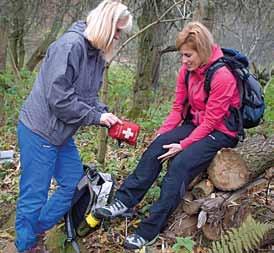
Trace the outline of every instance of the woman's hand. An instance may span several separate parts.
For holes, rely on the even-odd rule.
[[[162,155],[158,157],[158,160],[162,160],[160,161],[163,162],[168,159],[174,156],[178,153],[182,151],[182,149],[181,145],[176,143],[171,143],[173,144],[163,145],[163,148],[168,149],[170,149],[167,152]]]
[[[117,123],[123,124],[122,123],[122,122],[118,117],[111,113],[103,113],[101,116],[100,120],[100,124],[108,127],[109,128],[113,125]]]

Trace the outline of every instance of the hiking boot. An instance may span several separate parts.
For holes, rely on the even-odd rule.
[[[5,247],[3,252],[8,253],[18,253],[17,249],[14,243],[12,242],[8,242],[6,246],[7,247]]]
[[[44,242],[45,238],[45,233],[41,233],[43,234],[39,234],[37,237],[37,244],[35,248],[36,248],[36,252],[34,253],[49,253],[46,249]]]
[[[146,240],[138,234],[134,233],[126,237],[124,245],[124,248],[130,250],[142,249],[144,246],[148,246],[154,244],[156,241],[158,237],[157,235],[154,239],[153,239],[150,241]]]
[[[97,208],[95,211],[95,216],[99,218],[99,219],[108,218],[114,218],[125,213],[128,209],[120,200],[116,199],[113,202],[108,205],[104,206],[105,207]]]
[[[29,249],[22,252],[23,253],[49,253],[44,246],[41,246],[37,244],[37,245]]]
[[[29,249],[22,252],[19,252],[16,247],[14,243],[10,242],[9,241],[4,251],[6,253],[49,253],[44,246],[45,245],[38,245],[34,246]]]

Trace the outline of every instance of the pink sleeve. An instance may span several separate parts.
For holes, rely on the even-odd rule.
[[[184,82],[185,75],[186,73],[186,69],[182,67],[177,78],[175,95],[175,99],[173,102],[172,108],[169,114],[158,131],[157,130],[157,134],[162,134],[171,130],[178,126],[178,125],[182,120],[183,104],[186,98],[186,92],[187,94],[186,86]]]
[[[186,138],[180,141],[180,144],[183,149],[187,147],[193,143],[203,138],[212,132],[217,126],[223,122],[224,117],[228,112],[232,97],[236,88],[236,80],[228,70],[222,68],[218,70],[215,74],[211,83],[211,89],[208,100],[206,106],[204,119],[200,125],[196,127],[190,135]]]

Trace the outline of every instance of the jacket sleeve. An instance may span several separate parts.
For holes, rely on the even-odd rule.
[[[213,131],[217,126],[223,122],[225,116],[228,112],[234,92],[237,87],[236,81],[232,74],[225,68],[221,68],[215,73],[211,82],[211,90],[206,104],[205,115],[203,120],[200,125],[196,127],[190,135],[186,138],[180,141],[180,144],[183,149],[187,147],[193,143],[205,137]]]
[[[171,130],[178,126],[178,124],[182,121],[183,107],[184,102],[187,96],[187,91],[184,78],[185,80],[186,69],[182,67],[177,78],[175,96],[175,98],[173,102],[172,108],[169,114],[157,132],[157,134],[162,134]]]
[[[101,102],[98,96],[97,96],[95,100],[95,106],[98,111],[102,113],[107,113],[109,110],[107,105]]]
[[[83,48],[77,44],[64,44],[60,45],[57,45],[50,49],[48,54],[45,60],[45,64],[43,68],[45,88],[47,91],[46,95],[50,108],[57,118],[63,121],[67,124],[85,125],[98,124],[100,123],[101,112],[94,105],[93,107],[81,100],[75,91],[73,84],[74,80],[76,80],[79,74],[80,61],[84,53]]]

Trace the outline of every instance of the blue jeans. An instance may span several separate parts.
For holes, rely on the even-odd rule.
[[[160,198],[154,203],[150,209],[150,215],[141,222],[136,232],[138,234],[147,240],[152,240],[155,236],[161,232],[167,223],[169,217],[181,201],[190,182],[200,173],[206,169],[219,149],[226,147],[233,147],[237,144],[238,140],[222,133],[214,130],[210,135],[194,143],[176,155],[169,163],[166,175],[164,176],[161,188]],[[167,133],[160,135],[148,148],[142,156],[135,170],[125,181],[116,194],[117,199],[121,200],[127,207],[131,208],[141,201],[145,194],[151,186],[158,176],[162,168],[161,162],[156,158],[168,151],[161,146],[166,144],[177,143],[188,136],[196,127],[191,124],[184,124]]]
[[[19,122],[18,127],[18,142],[20,150],[21,174],[19,188],[19,196],[17,202],[15,227],[16,225],[16,246],[19,252],[26,250],[34,246],[37,241],[37,235],[42,233],[55,225],[69,209],[74,192],[76,186],[83,174],[83,170],[78,151],[72,138],[62,145],[58,146],[53,145],[39,135],[35,133]],[[56,191],[48,198],[49,189],[52,178],[55,178],[58,186]]]

